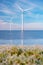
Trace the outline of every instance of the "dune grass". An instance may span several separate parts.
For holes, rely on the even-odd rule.
[[[3,47],[0,46],[0,65],[43,65],[43,49],[42,49],[39,47],[29,47],[31,48],[27,47],[21,47],[17,46],[19,47],[15,46],[10,46],[12,47],[8,46],[10,47],[4,46],[5,47],[1,46]]]

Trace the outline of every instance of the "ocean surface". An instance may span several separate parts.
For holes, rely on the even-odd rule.
[[[43,30],[25,30],[23,31],[23,34],[22,34],[22,31],[21,30],[0,30],[0,46],[1,44],[14,44],[14,45],[20,45],[22,40],[23,40],[24,43],[24,45],[43,44]],[[22,35],[23,35],[23,36]]]

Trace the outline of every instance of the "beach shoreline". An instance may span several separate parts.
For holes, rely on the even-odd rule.
[[[25,48],[38,48],[43,49],[43,45],[0,45],[0,48],[9,48],[14,47]]]

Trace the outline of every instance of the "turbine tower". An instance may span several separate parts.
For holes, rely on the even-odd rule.
[[[23,42],[24,42],[23,38],[23,34],[24,26],[24,19],[23,21],[24,18],[23,13],[31,9],[27,9],[23,10],[18,4],[16,4],[17,8],[22,12],[21,16],[22,24],[22,30],[21,34],[22,38],[21,43],[23,47]]]
[[[12,16],[10,20],[10,35],[11,33],[11,25],[13,24],[12,21],[14,17]],[[14,41],[10,40],[10,44],[12,44],[12,42]],[[11,37],[10,36],[10,38],[11,38]]]

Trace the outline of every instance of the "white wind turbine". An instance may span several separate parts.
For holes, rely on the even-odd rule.
[[[14,17],[12,16],[10,20],[10,35],[11,33],[11,29],[12,31],[11,27],[13,23],[12,22],[12,21]],[[14,41],[10,40],[10,44],[12,44],[12,42]]]
[[[23,47],[23,42],[24,42],[23,38],[23,34],[24,26],[24,19],[23,21],[24,18],[23,13],[33,8],[29,8],[24,10],[17,4],[16,3],[17,8],[22,12],[21,16],[22,20],[22,34],[21,32],[22,39],[21,43]]]

